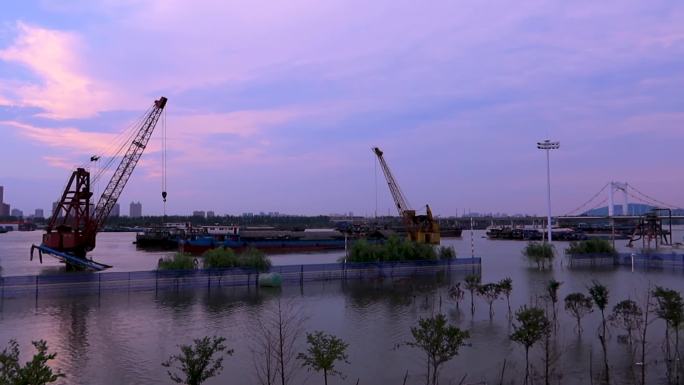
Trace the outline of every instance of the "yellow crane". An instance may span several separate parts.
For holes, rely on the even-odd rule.
[[[383,152],[378,147],[374,147],[373,150],[378,159],[388,184],[389,189],[394,201],[399,214],[402,219],[407,231],[409,240],[419,243],[440,244],[440,232],[439,225],[434,219],[429,205],[426,205],[426,215],[416,215],[416,211],[410,208],[409,204],[387,164],[383,156]]]

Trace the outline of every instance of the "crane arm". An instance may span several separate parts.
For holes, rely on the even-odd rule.
[[[167,101],[167,97],[163,97],[155,101],[152,110],[148,113],[134,138],[102,194],[93,213],[90,231],[96,233],[103,225],[120,196],[123,190],[145,149],[165,106]]]
[[[378,159],[386,179],[392,196],[399,214],[399,216],[404,217],[407,211],[411,209],[405,196],[396,181],[383,156],[383,152],[377,147],[373,147],[373,151],[376,155]]]

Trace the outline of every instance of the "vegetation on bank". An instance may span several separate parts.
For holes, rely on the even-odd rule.
[[[250,248],[240,253],[236,253],[231,249],[217,248],[205,252],[202,257],[204,261],[203,267],[208,269],[237,268],[254,269],[261,272],[268,271],[271,266],[271,261],[263,252],[253,248]],[[177,253],[172,256],[160,259],[158,265],[158,270],[191,270],[198,267],[199,260],[191,255],[186,253]]]
[[[245,268],[254,269],[261,272],[268,271],[271,266],[271,260],[261,251],[254,248],[250,248],[240,253],[235,253],[232,249],[222,248],[217,248],[209,250],[203,254],[204,263],[204,267],[209,269],[230,268]]]
[[[453,247],[449,247],[443,246],[435,247],[431,245],[413,242],[407,239],[392,236],[385,242],[381,244],[372,244],[365,240],[359,240],[353,243],[347,259],[350,262],[374,262],[397,261],[436,260],[448,260],[456,257],[456,253]]]
[[[566,254],[573,255],[581,255],[596,254],[613,255],[617,254],[617,253],[611,242],[607,241],[609,240],[595,238],[597,239],[592,239],[580,241],[574,241],[570,243],[568,248],[565,249]]]
[[[173,255],[173,256],[161,258],[158,263],[158,270],[191,270],[195,268],[194,258],[189,254],[180,252]]]
[[[522,252],[524,256],[528,258],[532,262],[536,264],[539,269],[545,269],[547,266],[550,267],[552,266],[552,262],[555,257],[555,248],[552,244],[544,242],[529,242],[523,250]]]
[[[16,340],[10,340],[7,347],[0,354],[0,384],[15,385],[43,385],[53,383],[66,376],[58,370],[54,371],[49,365],[49,362],[54,360],[58,354],[48,352],[47,342],[43,340],[33,341],[32,344],[37,351],[30,361],[28,361],[22,366],[20,362],[20,352],[19,345]]]

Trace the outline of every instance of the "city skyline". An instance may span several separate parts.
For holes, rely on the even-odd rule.
[[[0,26],[0,134],[4,142],[0,165],[0,183],[6,186],[5,200],[26,213],[57,200],[72,167],[86,162],[100,152],[159,96],[168,96],[168,213],[192,213],[195,209],[235,214],[257,211],[320,214],[351,211],[366,216],[377,212],[393,211],[393,203],[370,148],[379,145],[414,209],[428,203],[437,215],[450,216],[463,211],[544,214],[545,208],[545,160],[534,145],[545,138],[563,143],[551,162],[553,213],[558,216],[575,208],[610,180],[627,182],[666,202],[681,205],[684,180],[675,163],[684,134],[681,100],[684,92],[684,5],[663,1],[610,4],[585,1],[552,5],[523,0],[513,12],[503,2],[436,2],[420,6],[390,2],[269,5],[267,10],[241,3],[210,2],[199,4],[152,1],[141,4],[95,1],[64,4],[30,1],[5,5]],[[119,202],[142,201],[148,214],[162,214],[159,130]],[[122,55],[132,51],[150,55]]]

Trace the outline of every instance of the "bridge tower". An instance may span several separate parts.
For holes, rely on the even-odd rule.
[[[629,186],[627,182],[617,182],[611,181],[608,191],[608,216],[613,218],[614,214],[614,191],[622,191],[623,195],[623,204],[622,215],[625,216],[629,215],[629,207],[628,192],[627,190]]]

